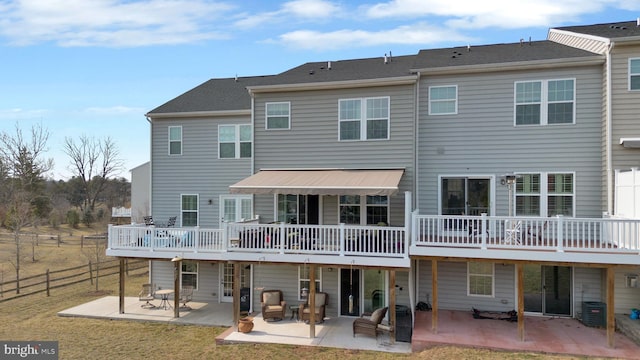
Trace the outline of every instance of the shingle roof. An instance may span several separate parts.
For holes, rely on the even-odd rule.
[[[251,104],[250,96],[246,88],[247,86],[268,84],[273,80],[273,76],[256,76],[252,77],[227,78],[211,79],[156,108],[147,113],[151,116],[155,114],[169,113],[188,112],[225,111],[234,110],[251,110]]]
[[[514,62],[519,62],[586,57],[598,57],[596,54],[550,41],[545,40],[543,41],[524,41],[517,43],[499,44],[489,45],[422,50],[419,53],[415,63],[415,69],[421,69],[449,67],[494,64],[498,64]]]
[[[637,24],[637,21],[627,21],[623,22],[609,23],[600,24],[577,26],[558,27],[554,29],[567,31],[613,39],[618,38],[631,37],[640,36],[640,28]]]
[[[356,80],[377,79],[406,76],[412,75],[410,70],[417,55],[407,55],[405,56],[390,56],[386,57],[386,64],[384,56],[373,58],[356,59],[335,61],[314,62],[310,62],[291,69],[279,74],[274,77],[274,83],[281,84],[297,84]]]

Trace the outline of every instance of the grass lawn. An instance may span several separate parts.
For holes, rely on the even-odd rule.
[[[116,320],[108,320],[58,317],[56,312],[108,295],[117,295],[118,276],[114,275],[100,279],[100,293],[96,292],[94,286],[87,282],[53,290],[49,298],[43,293],[0,302],[0,319],[4,323],[0,328],[0,341],[59,341],[59,359],[265,359],[283,358],[288,359],[469,359],[568,359],[572,357],[550,356],[526,353],[514,353],[452,347],[439,347],[408,355],[402,355],[379,352],[269,344],[253,344],[215,345],[215,337],[227,328]],[[40,250],[42,255],[38,262],[31,264],[35,269],[27,269],[30,263],[24,262],[24,272],[40,272],[44,267],[53,269],[74,266],[74,260],[85,262],[86,258],[82,256],[79,246],[63,245]],[[142,283],[148,280],[146,272],[140,270],[127,277],[125,296],[137,296]],[[64,256],[56,259],[54,252]]]

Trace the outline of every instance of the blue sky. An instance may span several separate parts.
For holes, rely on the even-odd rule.
[[[32,0],[14,1],[0,0],[0,130],[14,134],[16,124],[27,134],[33,124],[42,124],[51,134],[47,156],[54,159],[56,167],[48,176],[57,179],[67,179],[69,161],[63,150],[65,137],[78,139],[82,134],[99,139],[109,136],[116,142],[126,166],[119,175],[129,178],[129,170],[149,160],[149,124],[143,114],[211,78],[275,74],[309,61],[323,61],[382,56],[390,51],[395,55],[416,54],[420,49],[517,42],[521,39],[544,40],[550,27],[634,20],[640,16],[640,0],[456,0],[334,1],[322,0],[267,1],[243,2],[194,0]]]

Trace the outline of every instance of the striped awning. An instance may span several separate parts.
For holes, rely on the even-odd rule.
[[[344,169],[336,170],[319,170],[262,170],[257,173],[242,180],[235,184],[230,186],[230,193],[251,194],[286,194],[321,195],[391,195],[397,192],[399,182],[405,169],[384,169],[368,170],[360,169],[348,170]]]

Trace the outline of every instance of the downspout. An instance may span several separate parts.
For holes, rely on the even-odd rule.
[[[251,90],[249,92],[251,99],[251,125],[252,133],[251,131],[252,143],[252,147],[251,145],[252,150],[251,163],[250,174],[248,175],[253,175],[255,172],[255,126],[254,122],[255,120],[255,101],[254,94]]]
[[[415,103],[414,126],[414,137],[413,152],[414,156],[413,158],[414,174],[412,186],[413,190],[413,200],[414,208],[418,208],[419,190],[418,186],[419,182],[419,173],[418,169],[419,159],[419,155],[418,151],[419,147],[419,123],[420,115],[419,117],[420,93],[420,87],[421,73],[416,71],[417,78],[415,94]]]
[[[416,72],[417,78],[415,90],[415,102],[414,125],[413,164],[414,170],[414,174],[412,186],[413,190],[413,205],[409,210],[409,215],[405,210],[405,216],[409,216],[409,220],[405,222],[411,230],[414,226],[413,208],[417,208],[418,191],[418,183],[419,173],[418,169],[419,129],[419,120],[420,88],[421,72]],[[415,304],[418,300],[416,295],[417,281],[417,266],[418,262],[413,260],[409,255],[410,268],[408,280],[409,282],[409,289],[410,305],[412,320],[412,329],[415,324]],[[412,231],[408,230],[409,236],[410,234],[407,252],[411,248],[413,236]],[[405,203],[407,200],[405,197]]]
[[[605,117],[606,127],[606,136],[605,140],[607,183],[607,211],[609,214],[613,214],[613,167],[612,144],[612,75],[611,53],[615,45],[615,42],[610,42],[606,54],[606,79],[607,83],[606,90],[606,113]]]
[[[148,178],[149,184],[149,210],[151,213],[153,197],[152,184],[153,171],[152,160],[153,139],[152,135],[153,129],[153,122],[151,118],[145,113],[145,117],[150,126],[149,131],[149,137],[150,141],[149,150],[150,157],[149,164],[149,180]],[[148,280],[149,283],[153,284],[153,271],[152,260],[148,260],[148,267],[149,271]]]

